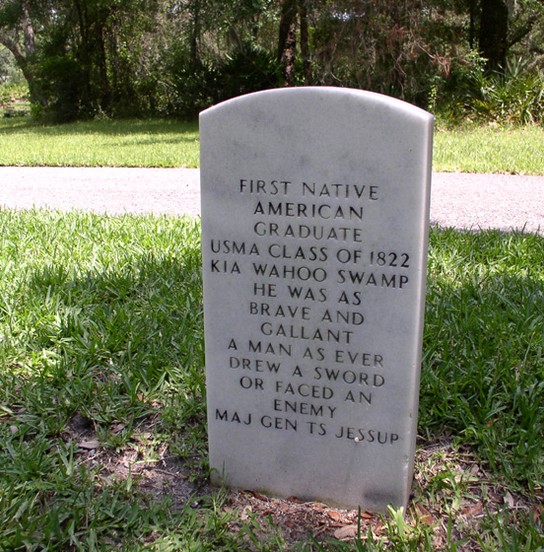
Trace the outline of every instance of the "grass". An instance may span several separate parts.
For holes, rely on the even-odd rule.
[[[542,331],[544,316],[539,307],[544,300],[544,239],[533,235],[503,234],[497,232],[463,233],[449,230],[432,234],[429,267],[428,312],[426,328],[421,426],[427,428],[446,426],[480,451],[483,459],[497,473],[520,488],[536,489],[544,486],[544,459],[542,438],[544,431],[544,336]]]
[[[386,550],[538,550],[544,548],[544,460],[543,456],[544,414],[544,238],[532,234],[489,232],[472,233],[433,229],[431,233],[427,306],[414,496],[406,516],[398,511],[382,518],[269,500],[258,496],[211,491],[207,486],[205,399],[199,221],[164,217],[0,210],[0,550]],[[308,521],[293,538],[294,527],[319,511],[333,528],[329,531]],[[277,515],[273,508],[299,508],[298,517]],[[353,522],[342,535],[334,524],[349,517]]]
[[[59,125],[39,125],[24,117],[0,120],[0,166],[79,166],[83,167],[104,166],[145,167],[197,167],[199,160],[198,128],[196,123],[187,123],[176,121],[152,120],[101,120]]]
[[[447,172],[498,173],[536,175],[544,175],[544,128],[536,125],[523,127],[503,127],[479,126],[447,130],[439,130],[435,135],[435,143],[433,161],[435,170]]]
[[[61,125],[40,125],[32,123],[28,118],[0,119],[0,166],[124,166],[133,167],[197,167],[199,162],[198,124],[162,120],[140,121],[135,120],[121,121],[102,120]],[[486,172],[544,175],[542,144],[544,140],[544,129],[538,126],[501,128],[485,127],[472,127],[452,130],[440,129],[435,133],[434,166],[435,171]]]

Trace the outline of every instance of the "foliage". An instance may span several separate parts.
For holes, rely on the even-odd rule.
[[[190,119],[194,119],[200,111],[213,104],[218,90],[218,77],[216,68],[197,60],[193,65],[185,48],[176,46],[171,52],[166,67],[169,76],[165,82],[166,88],[169,92],[167,96],[168,102],[166,109],[169,114]]]
[[[319,10],[316,15],[313,37],[315,45],[314,74],[320,84],[347,86],[367,89],[401,98],[426,108],[428,92],[428,83],[438,70],[437,65],[444,45],[432,37],[440,28],[440,22],[435,21],[432,12],[420,13],[416,2],[396,2],[376,1],[370,2],[333,2],[330,11]]]
[[[6,112],[13,112],[16,102],[25,100],[28,92],[27,87],[23,84],[16,84],[6,83],[4,84],[0,84],[0,109],[6,110]]]
[[[473,106],[469,106],[468,114],[474,113],[476,119],[487,121],[494,121],[498,123],[524,124],[542,124],[544,120],[544,72],[535,72],[519,71],[509,64],[504,75],[500,74],[491,75],[484,79],[480,88],[480,96]]]
[[[279,81],[280,69],[275,57],[272,53],[247,41],[238,50],[226,58],[219,68],[219,83],[218,97],[220,101],[228,99],[244,94],[275,87]]]
[[[277,84],[279,71],[275,58],[268,52],[249,43],[244,44],[231,55],[215,65],[211,62],[191,61],[189,52],[183,46],[174,48],[166,66],[168,77],[164,82],[167,91],[168,102],[165,107],[168,114],[187,119],[194,119],[200,111],[214,104],[243,94],[273,87]]]
[[[0,85],[8,84],[17,85],[25,85],[24,77],[20,70],[17,66],[10,52],[5,47],[0,44]]]
[[[508,124],[515,125],[542,124],[544,120],[544,71],[532,69],[520,58],[510,58],[503,73],[489,73],[485,71],[485,60],[476,52],[471,52],[470,56],[455,62],[447,79],[437,78],[431,96],[431,107],[442,120],[451,123],[467,122]]]
[[[541,122],[538,106],[544,60],[540,46],[544,32],[544,5],[536,0],[520,0],[505,11],[505,0],[471,1],[452,3],[442,1],[330,0],[324,3],[313,0],[237,0],[227,3],[216,0],[135,0],[81,0],[75,3],[68,0],[0,0],[0,42],[9,50],[28,83],[35,114],[59,121],[100,116],[170,115],[189,117],[212,103],[255,90],[291,84],[350,86],[385,93],[434,110],[453,121],[461,119],[468,108],[469,117]],[[514,79],[503,61],[521,58],[526,69]],[[516,106],[515,113],[504,113],[511,99]],[[493,6],[499,7],[503,18],[496,18]]]

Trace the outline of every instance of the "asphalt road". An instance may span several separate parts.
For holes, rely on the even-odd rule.
[[[42,208],[65,210],[86,210],[116,214],[125,213],[149,213],[198,216],[200,212],[199,171],[195,169],[72,168],[34,168],[0,167],[0,206],[19,209]],[[431,223],[438,226],[473,230],[491,228],[506,230],[519,229],[544,235],[544,177],[490,174],[434,173],[431,196]]]

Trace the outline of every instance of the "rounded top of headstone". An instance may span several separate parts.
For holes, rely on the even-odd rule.
[[[200,117],[206,117],[220,110],[238,109],[250,106],[257,101],[261,105],[269,103],[271,107],[283,107],[287,104],[297,101],[297,109],[306,106],[313,111],[319,110],[319,102],[324,101],[328,102],[328,108],[335,100],[345,104],[346,109],[356,104],[363,105],[370,110],[391,111],[398,115],[413,118],[417,118],[430,123],[433,119],[432,114],[410,103],[386,95],[359,89],[325,86],[321,87],[315,86],[307,86],[305,87],[289,87],[265,90],[243,95],[224,101],[201,112]]]

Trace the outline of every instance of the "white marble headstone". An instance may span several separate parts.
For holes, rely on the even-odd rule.
[[[411,487],[415,443],[424,306],[432,143],[432,115],[393,98],[357,90],[329,88],[293,88],[261,92],[230,100],[204,111],[200,116],[203,267],[209,446],[213,482],[234,487],[376,511],[406,505]]]

